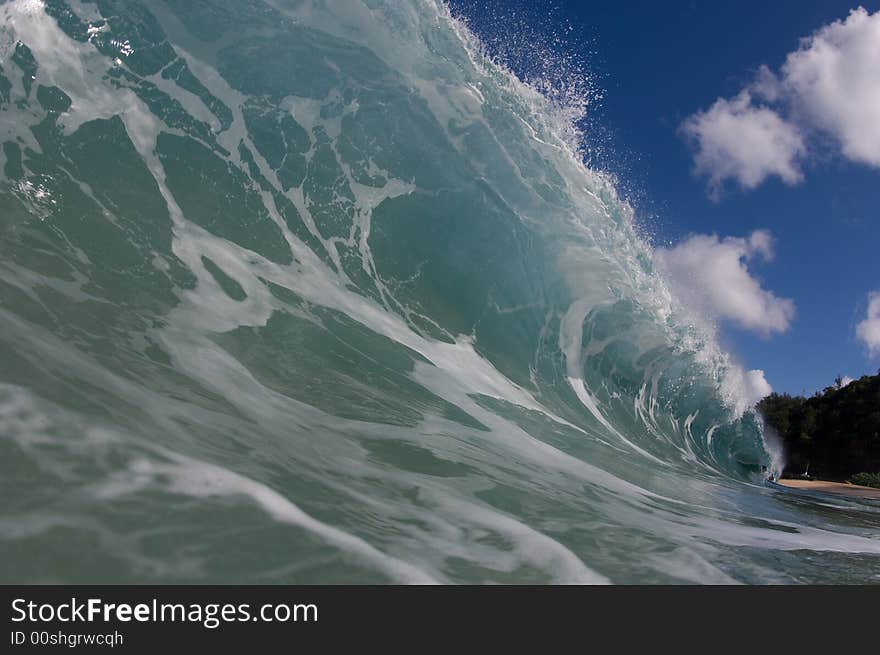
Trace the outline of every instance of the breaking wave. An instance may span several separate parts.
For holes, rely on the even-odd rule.
[[[0,5],[0,441],[0,579],[7,582],[703,582],[877,581],[879,509],[869,504],[782,491],[764,480],[780,466],[765,444],[745,374],[671,296],[610,177],[588,167],[580,121],[594,92],[588,80],[516,79],[442,3],[429,0],[255,1],[14,0]]]

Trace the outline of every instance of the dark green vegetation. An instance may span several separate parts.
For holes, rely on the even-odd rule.
[[[857,484],[880,486],[880,372],[874,376],[865,376],[844,386],[839,378],[834,385],[809,398],[774,393],[762,400],[758,406],[768,425],[778,434],[784,445],[787,475],[802,475],[807,469],[812,477],[836,480],[850,479]]]
[[[865,473],[864,472],[852,476],[849,481],[858,485],[880,488],[880,473]]]

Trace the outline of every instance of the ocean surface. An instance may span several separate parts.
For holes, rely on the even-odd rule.
[[[591,135],[576,128],[586,103],[521,80],[491,58],[469,29],[436,0],[12,0],[0,8],[0,583],[880,583],[880,503],[782,489],[769,481],[782,462],[751,406],[748,377],[717,345],[713,330],[678,305],[652,264],[652,251],[611,177],[583,163]]]

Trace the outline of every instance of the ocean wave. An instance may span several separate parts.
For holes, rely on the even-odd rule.
[[[672,296],[613,176],[591,167],[584,123],[596,86],[554,75],[519,80],[441,1],[347,2],[98,2],[14,0],[0,6],[0,171],[0,476],[8,502],[0,512],[0,578],[6,581],[417,582],[753,582],[866,580],[879,552],[877,508],[848,501],[843,515],[763,483],[780,468],[779,454],[765,443],[748,376],[719,346],[713,330]]]

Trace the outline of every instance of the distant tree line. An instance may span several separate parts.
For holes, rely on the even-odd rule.
[[[809,398],[774,393],[761,400],[757,407],[768,426],[776,432],[783,443],[786,465],[784,475],[799,476],[808,470],[811,477],[834,480],[846,480],[860,473],[880,475],[880,370],[877,375],[863,377],[845,385],[839,376],[834,384]]]

